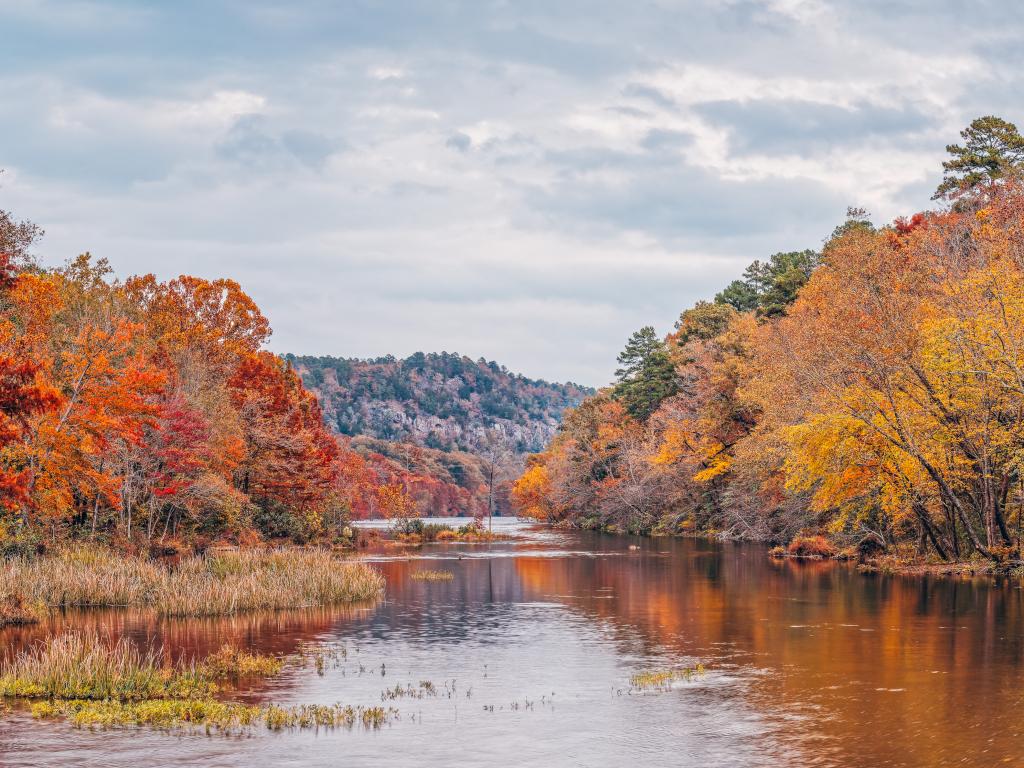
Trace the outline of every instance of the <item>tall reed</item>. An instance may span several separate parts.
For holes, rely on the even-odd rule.
[[[94,547],[79,546],[61,550],[44,558],[12,560],[0,565],[0,580],[30,601],[58,607],[71,606],[149,606],[168,616],[205,616],[231,614],[243,611],[310,607],[378,598],[384,590],[383,576],[367,565],[342,561],[326,550],[245,551],[190,557],[172,567]]]
[[[134,701],[162,698],[208,696],[217,690],[212,678],[194,665],[181,664],[174,667],[164,664],[155,650],[144,652],[124,637],[112,644],[104,641],[96,634],[69,632],[35,644],[0,667],[0,697],[25,698],[88,699]]]

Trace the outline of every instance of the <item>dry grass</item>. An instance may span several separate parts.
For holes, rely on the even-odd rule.
[[[5,585],[0,585],[0,628],[9,625],[23,625],[36,623],[46,614],[46,606],[39,603],[26,600],[20,593],[9,588]]]
[[[218,690],[218,681],[248,677],[267,677],[279,673],[284,662],[276,657],[252,653],[226,645],[200,662],[166,664],[158,651],[143,652],[124,637],[112,643],[93,633],[68,632],[37,643],[0,666],[0,697],[135,701],[171,698],[191,698],[211,695]]]
[[[163,615],[182,616],[221,615],[243,611],[308,607],[372,599],[380,596],[384,587],[383,577],[375,570],[363,564],[341,562],[327,550],[292,551],[227,553],[205,558],[189,558],[160,582],[155,592],[154,604]]]
[[[105,642],[96,634],[71,632],[47,638],[0,666],[0,696],[10,698],[109,699],[124,701],[209,695],[217,690],[212,677],[195,665],[170,667],[163,663],[156,652],[141,652],[136,645],[123,638],[114,643]]]
[[[165,576],[164,569],[149,561],[120,554],[105,548],[86,546],[73,546],[62,549],[50,556],[40,558],[8,560],[0,566],[3,582],[16,589],[28,599],[52,606],[123,606],[144,604],[156,584]]]
[[[379,598],[384,589],[383,577],[375,570],[360,563],[344,563],[325,550],[245,551],[187,558],[173,568],[99,548],[80,546],[64,549],[48,557],[29,560],[15,559],[0,567],[0,579],[31,601],[51,606],[151,606],[166,616],[206,616],[232,614],[244,611],[309,607]]]

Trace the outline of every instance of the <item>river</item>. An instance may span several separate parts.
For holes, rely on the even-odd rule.
[[[307,643],[332,643],[348,654],[323,670],[295,669],[238,695],[246,701],[380,705],[384,689],[431,680],[438,695],[392,700],[400,718],[378,730],[272,733],[261,730],[239,737],[134,730],[87,731],[59,722],[37,722],[16,709],[0,719],[0,765],[7,766],[494,766],[865,766],[1024,765],[1024,727],[1021,716],[1024,621],[1022,590],[1014,584],[862,574],[842,563],[770,561],[763,546],[693,540],[645,539],[550,531],[505,520],[495,526],[518,537],[494,544],[441,544],[367,554],[387,577],[387,597],[376,605],[203,620],[158,621],[143,611],[77,611],[35,626],[0,630],[0,647],[9,653],[46,633],[84,626],[164,649],[169,657],[203,655],[227,641],[269,652],[288,653]],[[654,691],[631,688],[633,674],[699,664],[707,671]],[[426,568],[452,571],[451,581],[413,581],[411,573]]]

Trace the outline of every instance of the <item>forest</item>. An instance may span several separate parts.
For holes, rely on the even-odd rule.
[[[863,210],[853,208],[820,248],[779,253],[757,261],[715,297],[683,311],[673,330],[662,338],[651,326],[634,333],[618,358],[616,381],[569,413],[548,448],[531,457],[513,492],[520,513],[565,525],[642,534],[713,534],[775,542],[793,553],[848,554],[885,551],[949,562],[974,557],[994,563],[1019,561],[1024,502],[1024,141],[1014,125],[996,117],[983,117],[962,132],[963,144],[950,145],[934,207],[876,228]]]
[[[595,391],[572,383],[557,384],[513,374],[497,363],[448,353],[417,353],[400,360],[390,356],[369,360],[331,357],[287,356],[311,391],[318,395],[328,424],[340,434],[412,443],[443,451],[480,451],[496,433],[514,454],[540,451],[553,436],[563,411]]]
[[[471,492],[426,474],[425,462],[396,461],[365,445],[357,451],[326,428],[316,396],[304,387],[292,364],[263,348],[271,332],[268,321],[235,281],[184,276],[161,283],[152,274],[118,279],[104,260],[85,254],[56,269],[43,269],[32,256],[32,245],[42,233],[37,226],[0,211],[0,544],[7,553],[82,536],[134,549],[145,544],[202,546],[217,541],[240,543],[283,538],[298,542],[335,537],[349,519],[413,515],[427,504],[464,505]]]

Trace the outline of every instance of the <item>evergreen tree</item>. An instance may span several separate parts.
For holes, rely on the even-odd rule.
[[[944,177],[932,199],[949,197],[983,183],[997,181],[1009,174],[1020,171],[1024,166],[1024,139],[1014,124],[994,116],[976,118],[961,134],[965,145],[951,144],[945,148],[952,157],[943,163]]]
[[[657,408],[661,401],[679,392],[679,382],[665,343],[657,336],[653,327],[647,325],[632,335],[617,360],[621,367],[616,371],[617,382],[613,391],[613,397],[621,400],[629,414],[640,421],[645,421]]]

